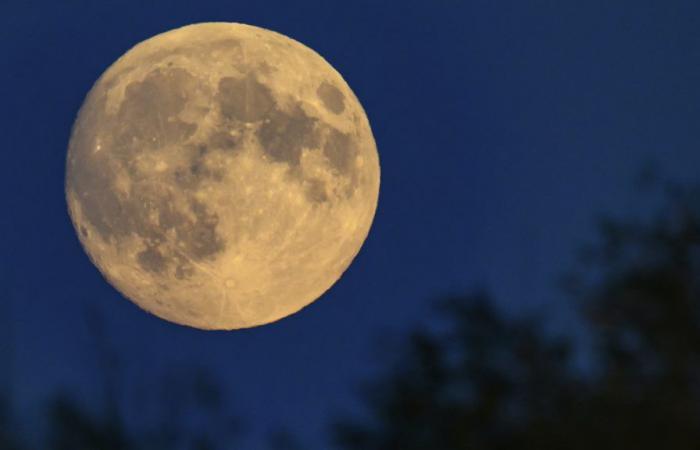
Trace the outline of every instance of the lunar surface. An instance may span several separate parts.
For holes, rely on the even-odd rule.
[[[83,247],[106,279],[120,292],[146,310],[166,320],[203,329],[236,329],[269,323],[294,313],[318,298],[336,282],[355,257],[368,234],[377,204],[380,172],[375,142],[364,110],[346,82],[321,56],[298,42],[277,33],[252,26],[229,23],[208,23],[188,26],[160,34],[135,46],[108,68],[88,93],[74,125],[67,156],[65,189],[69,213]]]

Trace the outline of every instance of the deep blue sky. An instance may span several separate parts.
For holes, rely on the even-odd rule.
[[[633,176],[647,163],[676,178],[700,178],[700,3],[689,1],[484,1],[448,0],[379,2],[207,1],[4,1],[0,5],[0,49],[2,174],[0,178],[3,213],[0,217],[2,268],[0,342],[13,344],[0,361],[11,368],[10,384],[16,406],[33,418],[42,399],[60,387],[73,391],[87,404],[99,398],[98,349],[85,325],[85,312],[92,304],[105,314],[105,335],[124,360],[129,378],[147,385],[157,384],[165,368],[182,364],[208,367],[230,393],[232,410],[247,423],[251,436],[246,448],[256,449],[256,435],[283,425],[322,449],[324,427],[337,411],[354,410],[356,384],[378,366],[377,337],[401,340],[398,331],[420,320],[434,297],[479,285],[489,287],[507,313],[540,309],[556,324],[571,322],[563,298],[551,286],[555,276],[572,265],[574,248],[592,235],[594,214],[605,211],[623,215],[646,209],[632,193]],[[345,78],[367,110],[383,165],[379,207],[368,241],[347,273],[323,298],[296,315],[268,326],[236,332],[203,332],[167,323],[140,311],[105,282],[82,251],[69,220],[63,195],[64,160],[71,126],[83,98],[102,71],[131,46],[159,32],[200,21],[236,21],[269,28],[295,38],[322,54]]]

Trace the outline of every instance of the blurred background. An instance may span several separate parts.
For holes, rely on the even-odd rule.
[[[688,1],[346,1],[34,1],[0,0],[1,117],[0,188],[0,449],[104,450],[333,449],[696,449],[700,440],[700,185],[700,3]],[[72,123],[87,92],[105,68],[134,44],[163,31],[202,20],[243,22],[279,31],[318,51],[343,75],[366,109],[381,154],[382,182],[376,220],[362,251],[340,281],[318,301],[291,317],[263,327],[232,332],[206,332],[174,325],[144,313],[107,284],[82,251],[69,219],[63,193],[64,162]]]

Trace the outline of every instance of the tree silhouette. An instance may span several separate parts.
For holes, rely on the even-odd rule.
[[[25,448],[20,444],[18,437],[14,435],[13,431],[15,428],[14,418],[10,414],[10,410],[7,403],[4,398],[0,397],[0,449],[5,450],[21,450]]]
[[[49,410],[50,427],[47,446],[51,450],[223,450],[234,449],[240,430],[240,424],[224,408],[224,395],[216,383],[207,373],[197,368],[182,368],[165,374],[160,381],[161,389],[153,389],[153,398],[144,397],[132,414],[139,414],[146,423],[134,430],[124,425],[126,417],[122,417],[123,412],[106,409],[104,414],[95,414],[80,407],[77,402],[61,394],[50,403]],[[154,411],[155,421],[149,421],[148,410]]]
[[[369,424],[346,420],[336,424],[336,434],[342,447],[350,449],[453,449],[512,448],[519,443],[518,436],[526,430],[532,430],[553,419],[564,409],[571,409],[576,393],[570,369],[567,365],[569,350],[565,342],[549,340],[540,334],[531,321],[507,322],[495,312],[488,297],[481,293],[466,297],[455,297],[439,303],[440,313],[450,320],[445,332],[419,330],[412,333],[402,361],[384,379],[370,385],[366,393],[375,420]]]
[[[332,426],[336,446],[345,450],[483,450],[528,449],[545,450],[698,449],[700,440],[700,188],[665,185],[665,203],[657,215],[648,220],[601,220],[599,240],[582,251],[579,269],[564,278],[565,293],[574,300],[592,343],[587,362],[591,370],[583,372],[576,363],[578,342],[546,333],[542,322],[533,317],[507,319],[494,308],[492,299],[484,291],[435,301],[435,312],[444,325],[418,328],[407,336],[397,362],[380,378],[366,385],[363,392],[370,419],[342,418]],[[55,450],[221,450],[237,448],[240,423],[231,417],[225,395],[212,375],[195,367],[179,367],[164,374],[154,386],[143,386],[139,403],[130,409],[119,400],[126,397],[120,358],[109,345],[101,315],[93,311],[87,316],[96,346],[104,393],[104,407],[96,413],[69,396],[58,395],[47,405],[48,433],[44,448]],[[16,423],[8,404],[0,396],[0,450],[25,450],[33,448],[15,435]],[[282,429],[270,436],[269,447],[277,449],[299,449],[303,447],[290,431]],[[141,427],[127,425],[135,414]]]
[[[133,448],[125,430],[120,427],[119,423],[108,418],[93,417],[78,407],[77,403],[62,394],[51,402],[49,415],[50,423],[50,434],[48,448],[55,450],[90,450],[94,449],[109,450],[119,450]]]
[[[121,360],[108,341],[102,316],[97,310],[88,310],[87,318],[99,356],[99,365],[104,394],[103,403],[96,411],[87,408],[74,398],[65,393],[56,394],[46,405],[47,433],[40,447],[51,450],[227,450],[236,449],[241,431],[241,423],[231,415],[226,395],[211,374],[196,366],[173,367],[150,384],[136,385],[137,392],[128,392],[124,384]],[[0,450],[25,450],[37,448],[19,435],[17,421],[4,397],[0,394]],[[139,400],[130,407],[119,399],[133,396]],[[130,418],[137,418],[138,426],[126,426]]]
[[[437,313],[448,321],[442,330],[417,329],[407,341],[401,362],[365,389],[364,396],[371,416],[370,420],[343,418],[333,426],[336,443],[345,450],[414,449],[593,449],[697,449],[700,442],[700,309],[698,305],[700,276],[700,190],[670,185],[665,187],[666,204],[658,216],[648,221],[603,220],[600,227],[600,242],[585,249],[581,270],[566,279],[566,286],[580,308],[582,319],[594,341],[593,374],[576,371],[571,341],[544,335],[542,324],[530,319],[505,320],[497,312],[486,294],[479,293],[438,302]]]

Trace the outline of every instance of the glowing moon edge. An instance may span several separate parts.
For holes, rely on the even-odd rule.
[[[171,322],[203,329],[235,329],[262,325],[289,316],[316,300],[336,283],[358,253],[369,232],[378,202],[380,172],[376,145],[365,111],[341,75],[317,53],[297,41],[272,31],[237,23],[207,23],[184,26],[152,37],[130,49],[104,72],[87,95],[73,127],[66,163],[66,198],[71,219],[85,252],[110,284],[140,307]]]

